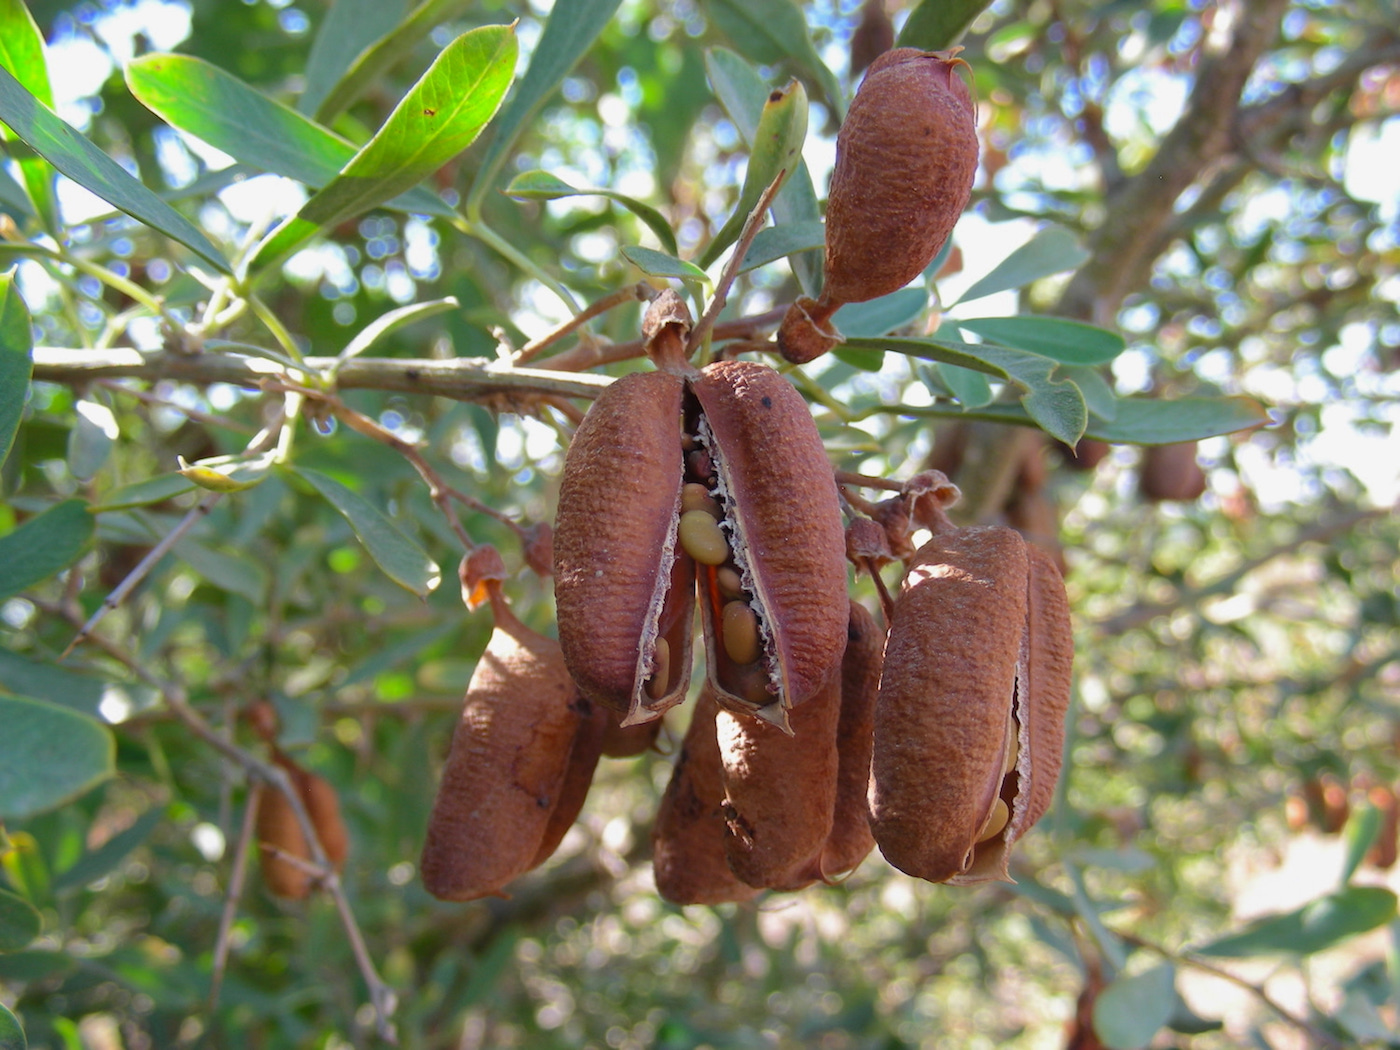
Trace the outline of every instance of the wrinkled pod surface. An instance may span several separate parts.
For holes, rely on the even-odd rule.
[[[819,435],[801,395],[773,369],[752,362],[720,361],[683,376],[663,371],[627,375],[602,392],[575,435],[566,458],[555,531],[555,591],[561,644],[570,669],[584,694],[623,715],[622,725],[648,721],[684,698],[690,670],[694,607],[698,593],[705,640],[708,680],[720,705],[786,726],[786,711],[814,696],[838,667],[846,636],[844,539],[834,478]]]
[[[1009,849],[1047,810],[1059,772],[1070,689],[1072,633],[1063,583],[1051,559],[1007,527],[971,527],[937,532],[917,553],[897,601],[886,648],[875,716],[870,806],[872,831],[884,857],[906,873],[935,882],[967,883],[1008,878]]]

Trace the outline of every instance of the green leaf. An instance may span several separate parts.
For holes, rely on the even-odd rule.
[[[1093,1026],[1098,1037],[1109,1050],[1139,1050],[1149,1044],[1157,1032],[1170,1020],[1176,1005],[1175,972],[1171,964],[1164,964],[1132,976],[1120,976],[1106,986],[1095,1001],[1093,1012]]]
[[[23,949],[38,936],[42,928],[42,921],[39,913],[26,899],[0,888],[0,951],[15,951]]]
[[[700,267],[706,268],[719,258],[720,254],[738,239],[744,225],[765,191],[779,177],[784,181],[794,172],[799,161],[807,133],[808,105],[806,91],[794,77],[783,88],[771,91],[764,103],[756,129],[738,201],[733,212],[722,228],[717,232],[699,259]]]
[[[898,36],[896,46],[917,48],[928,51],[945,50],[956,43],[982,10],[989,6],[991,0],[923,0],[910,13]]]
[[[97,849],[86,852],[53,880],[53,889],[55,893],[78,889],[102,878],[111,872],[135,849],[144,843],[154,829],[166,816],[164,806],[153,806],[144,813],[129,827],[113,836]]]
[[[319,188],[331,182],[356,154],[356,146],[294,110],[266,96],[221,69],[193,56],[155,53],[132,60],[125,69],[126,83],[134,96],[167,123],[214,146],[242,163]],[[433,192],[421,186],[384,202],[384,207],[406,212],[453,218],[457,213]]]
[[[0,1050],[27,1050],[27,1041],[22,1028],[12,1012],[0,1003]]]
[[[780,224],[759,230],[741,264],[740,272],[746,272],[782,258],[805,252],[825,249],[825,224],[815,219],[801,222]]]
[[[752,66],[739,55],[724,48],[712,48],[705,52],[705,67],[711,86],[746,143],[752,148],[765,103],[772,89]],[[772,212],[777,225],[800,225],[821,221],[821,212],[806,162],[800,162],[774,201]],[[806,295],[817,295],[822,282],[822,258],[802,253],[792,260],[794,271]]]
[[[1091,416],[1103,421],[1112,422],[1117,416],[1119,400],[1112,386],[1097,369],[1086,366],[1063,366],[1058,373],[1073,382],[1078,386],[1084,396]]]
[[[792,0],[710,0],[705,6],[706,15],[744,57],[763,65],[783,64],[806,77],[819,91],[839,121],[844,114],[845,104],[843,93],[835,77],[819,56],[808,32],[807,20],[801,8]]]
[[[7,69],[21,85],[41,103],[51,109],[53,105],[52,91],[43,48],[43,36],[27,7],[21,0],[0,0],[0,65]],[[56,235],[61,227],[54,189],[54,171],[42,157],[22,157],[17,163],[28,195],[47,232]],[[12,137],[0,127],[0,140],[7,141]]]
[[[0,724],[6,727],[0,750],[0,817],[22,819],[56,807],[80,795],[114,774],[115,742],[110,730],[95,720],[69,709],[42,701],[10,696],[0,696]]]
[[[303,113],[314,114],[359,55],[398,26],[405,13],[405,0],[334,0],[321,22],[311,46],[304,73],[306,85],[296,108]]]
[[[443,313],[460,309],[460,303],[453,297],[416,303],[385,312],[356,334],[337,357],[341,362],[359,355],[382,339],[407,326]]]
[[[518,46],[512,26],[484,26],[463,34],[449,44],[390,114],[376,134],[328,184],[310,198],[297,214],[277,229],[260,246],[250,269],[255,269],[287,254],[324,226],[332,226],[358,216],[409,189],[467,148],[496,113],[513,76]]]
[[[159,503],[190,491],[197,486],[177,471],[122,485],[108,492],[99,504],[92,508],[93,514]]]
[[[676,256],[679,251],[674,233],[663,215],[653,207],[619,192],[597,187],[576,188],[548,172],[533,169],[514,178],[504,191],[507,196],[522,200],[553,200],[578,195],[591,195],[604,196],[617,202],[637,216],[658,238],[667,252]]]
[[[955,321],[956,326],[992,342],[1043,355],[1066,364],[1087,366],[1107,364],[1127,349],[1124,339],[1116,333],[1076,321],[1051,317],[1017,316],[1013,317],[990,317]]]
[[[928,310],[929,296],[926,289],[915,287],[902,289],[866,302],[846,304],[837,310],[831,321],[845,337],[879,337],[913,322]]]
[[[1023,391],[1020,400],[1026,414],[1051,435],[1068,444],[1074,445],[1083,434],[1088,421],[1087,409],[1083,396],[1071,382],[1053,379],[1056,362],[1044,357],[1013,349],[985,344],[973,345],[939,337],[918,339],[886,337],[847,339],[842,350],[885,350],[960,366],[1011,381]]]
[[[1396,895],[1386,888],[1369,886],[1351,886],[1323,897],[1295,911],[1257,920],[1247,925],[1241,932],[1221,938],[1195,950],[1199,954],[1210,956],[1248,957],[1277,954],[1313,954],[1351,937],[1385,924],[1396,917]]]
[[[654,276],[687,280],[696,280],[709,284],[709,278],[704,271],[692,263],[655,250],[637,246],[624,246],[619,250],[623,256],[645,273]]]
[[[995,398],[995,392],[984,374],[944,362],[929,366],[937,370],[937,374],[959,403],[966,408],[981,408],[991,403]]]
[[[620,0],[571,0],[553,5],[531,57],[528,68],[496,123],[495,135],[467,196],[467,213],[474,218],[479,214],[480,205],[519,136],[532,122],[537,111],[591,47],[620,5]]]
[[[1353,812],[1345,828],[1346,853],[1339,885],[1344,889],[1348,885],[1374,842],[1381,828],[1382,814],[1376,806],[1368,803]]]
[[[343,515],[380,568],[394,581],[421,597],[425,597],[437,587],[441,580],[441,570],[415,542],[407,536],[380,510],[357,493],[333,478],[307,468],[295,468],[295,473],[309,483]]]
[[[1038,279],[1076,268],[1089,259],[1089,255],[1072,232],[1058,226],[1047,226],[1039,231],[1025,244],[1016,250],[964,293],[957,303],[965,303],[999,292],[1023,287]]]
[[[96,717],[109,683],[48,663],[34,661],[0,647],[0,690],[47,701],[71,708]]]
[[[0,275],[0,465],[5,461],[22,416],[32,371],[32,327],[29,312],[16,287],[13,272]]]
[[[1087,436],[1110,442],[1155,445],[1197,440],[1236,432],[1267,424],[1270,418],[1263,406],[1252,398],[1240,396],[1224,397],[1198,397],[1163,400],[1143,398],[1122,398],[1117,401],[1117,413],[1112,421],[1093,420],[1087,430]]]
[[[34,210],[25,189],[10,176],[7,170],[0,166],[0,206],[9,211],[18,218],[26,218],[34,214]]]
[[[104,466],[119,434],[119,429],[114,415],[108,407],[95,401],[83,399],[75,404],[76,420],[68,436],[67,461],[70,473],[80,481],[88,481]]]
[[[95,526],[95,519],[88,511],[86,503],[79,499],[69,499],[54,505],[0,538],[0,600],[10,597],[64,569],[78,558],[90,542]]]
[[[32,95],[6,70],[0,68],[0,119],[36,152],[66,176],[122,211],[189,248],[222,273],[231,273],[228,262],[202,232]]]
[[[192,539],[186,538],[179,541],[174,548],[175,553],[200,576],[220,590],[243,597],[256,606],[261,606],[265,599],[270,580],[267,570],[262,563],[245,554],[234,554],[214,549]]]

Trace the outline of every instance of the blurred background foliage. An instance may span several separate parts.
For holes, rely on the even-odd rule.
[[[464,612],[451,576],[462,546],[403,455],[328,418],[297,429],[289,470],[217,501],[73,654],[60,658],[78,628],[206,492],[185,490],[123,506],[130,487],[200,459],[240,453],[282,400],[221,382],[35,379],[3,471],[0,535],[71,495],[101,508],[94,539],[66,571],[6,597],[0,617],[0,686],[110,723],[115,775],[63,805],[4,822],[0,994],[35,1048],[378,1046],[386,1031],[333,900],[276,901],[249,872],[221,938],[250,778],[172,711],[172,697],[250,753],[267,753],[241,715],[258,699],[276,707],[281,748],[336,788],[352,844],[343,887],[404,1047],[1271,1047],[1400,1046],[1400,940],[1394,886],[1400,699],[1396,421],[1400,346],[1400,36],[1390,1],[995,0],[992,4],[625,0],[517,138],[475,216],[525,261],[439,220],[379,211],[326,232],[260,291],[302,353],[332,356],[386,311],[452,295],[460,307],[393,331],[373,347],[379,358],[487,357],[540,336],[567,316],[542,274],[587,303],[639,280],[621,247],[655,242],[629,209],[603,196],[520,203],[497,192],[515,173],[538,168],[660,208],[689,256],[727,219],[743,176],[745,141],[707,78],[706,49],[735,50],[770,84],[799,75],[814,103],[806,157],[822,197],[841,100],[853,90],[852,41],[903,30],[902,43],[961,44],[974,75],[984,149],[975,195],[917,321],[928,330],[970,284],[1049,224],[1075,235],[1063,267],[979,304],[981,312],[1058,314],[1121,330],[1129,346],[1103,374],[1121,396],[1253,395],[1271,407],[1269,428],[1204,440],[1166,467],[1126,444],[1066,456],[1035,431],[957,419],[947,372],[890,354],[877,371],[827,357],[801,379],[838,467],[898,478],[937,464],[964,486],[967,519],[1009,521],[1062,552],[1078,636],[1076,702],[1059,802],[1018,853],[1017,885],[956,889],[916,883],[873,856],[843,884],[721,908],[675,908],[657,898],[647,862],[649,828],[686,715],[675,711],[656,754],[602,763],[583,816],[555,858],[499,900],[448,906],[426,897],[415,869],[438,767],[490,619]],[[286,185],[172,132],[126,90],[121,64],[154,48],[198,55],[285,103],[313,113],[353,54],[410,15],[404,0],[147,0],[93,4],[28,3],[49,47],[56,111],[193,219],[229,255],[291,206]],[[198,323],[209,293],[168,241],[65,185],[62,257],[20,195],[4,197],[6,244],[41,347],[152,349]],[[550,586],[524,565],[524,528],[550,520],[563,449],[583,402],[496,393],[469,401],[370,389],[343,391],[346,404],[421,450],[446,482],[481,502],[460,519],[473,540],[498,545],[515,573],[505,590],[523,620],[550,631]],[[364,143],[442,47],[464,29],[516,20],[525,65],[551,13],[544,2],[426,2],[414,11],[433,25],[330,121],[351,142]],[[448,581],[421,600],[390,580],[302,469],[349,485],[435,560]],[[791,300],[796,284],[782,263],[741,279],[736,312],[757,315]],[[450,205],[468,200],[494,131],[431,180]],[[161,321],[76,259],[93,261],[161,297],[172,317]],[[583,346],[635,339],[635,302],[595,320]],[[208,335],[274,347],[251,311]],[[217,951],[228,959],[211,1005]]]

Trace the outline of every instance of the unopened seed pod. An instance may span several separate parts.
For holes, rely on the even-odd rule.
[[[828,322],[832,314],[844,303],[865,301],[897,291],[920,274],[940,250],[967,204],[978,162],[975,110],[967,85],[956,73],[956,52],[927,52],[901,47],[881,54],[870,66],[839,131],[826,218],[826,277],[820,299],[799,298],[777,333],[779,345],[788,361],[807,362],[840,341]]]
[[[929,881],[963,883],[1006,878],[1009,848],[1046,811],[1058,776],[1070,687],[1072,637],[1063,584],[1050,558],[1009,529],[996,527],[937,530],[916,556],[897,602],[886,648],[875,721],[871,793],[872,830],[883,854],[896,868]]]
[[[739,879],[750,886],[794,891],[822,877],[822,854],[832,829],[836,804],[839,758],[836,739],[841,713],[841,678],[837,675],[808,702],[790,712],[791,735],[765,720],[726,710],[720,712],[716,720],[725,797],[723,806],[727,825],[724,846],[730,867]]]
[[[873,725],[886,632],[865,607],[854,600],[850,600],[848,634],[841,674],[841,707],[837,733],[838,775],[832,827],[821,855],[821,874],[824,879],[854,870],[875,846],[869,825],[868,793],[873,745]]]
[[[428,826],[421,862],[424,885],[433,896],[446,900],[468,900],[498,892],[507,883],[533,866],[562,791],[581,717],[578,694],[556,642],[525,627],[511,614],[493,581],[491,597],[496,626],[469,683],[462,715],[454,733]]]
[[[537,867],[553,855],[581,812],[594,777],[612,715],[607,710],[580,697],[575,697],[575,706],[579,716],[575,734],[569,753],[566,769],[540,843],[530,867]]]
[[[608,709],[601,751],[602,755],[611,758],[629,758],[643,754],[654,748],[664,723],[661,719],[625,726],[620,725],[620,716]]]
[[[257,839],[262,847],[259,854],[260,867],[269,892],[284,899],[302,899],[310,893],[315,881],[312,874],[288,858],[311,863],[313,855],[289,800],[276,786],[268,784],[259,796],[255,825]],[[332,785],[319,776],[304,769],[280,751],[272,759],[288,776],[316,833],[327,860],[338,870],[343,866],[348,852],[348,837],[340,814],[338,798]]]
[[[723,793],[720,753],[716,733],[716,718],[719,708],[708,688],[699,697],[656,818],[652,839],[655,882],[662,897],[676,904],[714,904],[751,899],[759,890],[740,881],[729,868],[724,847],[726,828],[722,807]]]

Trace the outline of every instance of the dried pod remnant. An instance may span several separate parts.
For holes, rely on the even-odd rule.
[[[726,827],[722,805],[724,796],[720,753],[715,723],[719,710],[712,692],[706,688],[699,697],[659,810],[653,832],[653,863],[656,885],[661,896],[676,904],[715,904],[751,899],[759,891],[738,879],[728,865],[724,846]]]
[[[844,303],[867,301],[897,290],[918,276],[942,248],[968,201],[978,162],[975,109],[966,83],[958,76],[956,52],[926,52],[900,47],[878,56],[870,67],[840,129],[826,217],[826,281],[819,299],[798,298],[779,328],[778,343],[786,359],[799,363],[811,360],[841,340],[828,321]]]
[[[314,874],[294,862],[312,862],[313,854],[287,796],[274,785],[266,785],[259,797],[255,825],[257,840],[261,845],[260,867],[269,892],[284,899],[302,899],[309,895],[315,883]],[[340,812],[338,798],[332,785],[319,776],[304,769],[280,751],[272,759],[287,775],[313,827],[327,860],[339,871],[348,855],[348,837]]]
[[[648,313],[648,345],[663,371],[623,377],[602,393],[574,437],[566,459],[555,532],[555,593],[563,654],[584,695],[622,714],[624,726],[651,720],[682,699],[688,682],[697,583],[705,632],[708,675],[719,704],[784,724],[786,711],[813,696],[834,674],[844,648],[846,575],[839,498],[823,444],[803,397],[772,368],[751,362],[719,361],[696,371],[681,356],[679,301],[662,296]],[[658,305],[667,310],[663,323],[652,323]]]
[[[421,862],[422,877],[429,892],[442,900],[468,900],[499,892],[504,885],[542,861],[541,848],[566,789],[577,737],[588,712],[564,663],[558,644],[524,626],[509,611],[494,580],[490,585],[495,628],[468,686],[463,713],[455,731],[430,819]],[[576,782],[571,793],[581,804],[581,793]]]
[[[1046,811],[1058,777],[1070,689],[1072,634],[1062,580],[1051,559],[1010,529],[999,527],[954,528],[945,525],[919,550],[901,591],[886,648],[875,719],[871,796],[872,830],[884,856],[900,870],[931,881],[963,883],[1006,878],[1009,848]]]

